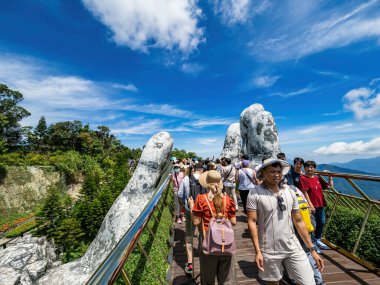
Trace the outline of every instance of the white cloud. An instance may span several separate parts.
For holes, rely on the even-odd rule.
[[[352,120],[335,121],[331,121],[327,123],[306,125],[298,124],[298,126],[295,125],[291,128],[281,127],[281,122],[277,122],[277,126],[279,131],[279,137],[281,144],[281,150],[285,152],[289,158],[298,156],[303,158],[306,160],[314,160],[320,163],[326,163],[342,161],[347,161],[351,159],[370,157],[371,155],[358,154],[354,152],[351,154],[333,154],[315,153],[314,151],[335,143],[336,142],[370,141],[380,137],[380,121],[373,119],[374,120],[351,121]]]
[[[331,144],[327,146],[324,146],[313,151],[316,154],[330,155],[337,154],[380,154],[380,136],[367,142],[359,141],[354,142],[350,143],[342,142],[336,142]]]
[[[375,78],[371,80],[370,85],[370,86],[374,85],[380,81],[380,77],[376,78]]]
[[[274,85],[280,77],[278,76],[269,76],[265,75],[267,76],[260,76],[256,77],[251,81],[251,85],[254,86],[258,88],[267,88]]]
[[[217,125],[229,125],[235,123],[236,123],[236,119],[224,118],[206,118],[202,119],[196,120],[191,123],[191,126],[196,128],[200,128]]]
[[[342,113],[340,112],[334,112],[330,113],[326,113],[322,114],[324,116],[334,116],[339,115]]]
[[[263,13],[272,7],[274,5],[268,0],[264,0],[262,1],[255,1],[254,3],[255,5],[253,9],[254,14],[259,15]]]
[[[196,5],[196,0],[109,0],[105,1],[101,0],[81,0],[87,9],[112,32],[112,38],[117,44],[127,46],[134,50],[146,52],[151,48],[161,48],[169,50],[177,49],[182,52],[189,53],[196,49],[200,43],[204,42],[204,33],[203,29],[198,27],[198,20],[202,12]]]
[[[202,72],[205,68],[206,67],[197,63],[185,63],[181,65],[181,70],[185,73],[193,75],[197,75]]]
[[[199,144],[208,146],[215,145],[215,143],[219,140],[216,138],[199,138],[198,141]]]
[[[221,15],[222,22],[230,26],[239,23],[243,23],[247,21],[249,16],[250,6],[250,0],[214,0],[214,13],[220,15]],[[265,5],[258,9],[260,12],[266,9]]]
[[[127,123],[127,122],[124,123],[125,127],[117,129],[112,129],[111,133],[119,134],[138,135],[147,134],[151,134],[155,133],[160,130],[162,130],[164,126],[164,122],[162,120],[156,119],[152,119],[148,120],[146,119],[142,119],[137,121],[133,120]]]
[[[362,3],[362,1],[350,1],[341,5],[328,7],[319,1],[308,1],[295,0],[291,1],[285,1],[278,5],[267,14],[259,34],[248,44],[252,49],[252,53],[259,58],[270,61],[278,61],[292,59],[296,59],[332,48],[343,47],[353,43],[368,39],[372,39],[376,40],[380,35],[380,20],[378,0],[373,0]]]
[[[347,110],[352,111],[357,119],[363,119],[376,117],[380,115],[380,94],[377,89],[361,88],[357,88],[359,89],[354,89],[346,93],[343,98],[344,104],[344,108]]]
[[[316,88],[310,86],[303,88],[293,91],[286,93],[277,92],[269,94],[272,96],[279,96],[284,98],[296,96],[308,93],[314,92],[316,89]]]
[[[100,88],[92,81],[74,76],[50,76],[32,80],[19,80],[16,82],[16,88],[20,90],[25,96],[25,104],[41,104],[47,107],[63,108],[86,109],[90,108],[92,109],[109,108],[112,103],[104,97],[99,94]]]
[[[175,107],[175,106],[168,104],[155,104],[151,103],[153,104],[143,104],[139,105],[131,104],[127,104],[124,106],[120,107],[121,110],[133,111],[138,112],[152,114],[156,114],[168,116],[184,118],[188,118],[192,116],[192,113],[189,111],[180,109]]]
[[[348,76],[340,73],[329,71],[316,71],[316,73],[327,77],[330,77],[342,80],[346,80],[350,77]]]
[[[129,83],[131,84],[125,84],[113,83],[110,85],[114,88],[125,90],[133,92],[137,92],[138,91],[137,87],[133,84]]]
[[[85,122],[106,122],[105,118],[109,118],[109,120],[115,120],[116,118],[113,114],[117,113],[119,119],[122,111],[132,111],[137,113],[154,114],[172,117],[185,118],[191,117],[192,113],[168,104],[139,104],[131,99],[116,100],[112,97],[115,93],[123,91],[109,89],[110,82],[97,82],[73,75],[61,75],[58,70],[53,70],[52,64],[45,63],[32,58],[20,57],[8,54],[0,57],[0,82],[7,84],[12,89],[20,91],[24,96],[22,104],[32,115],[23,120],[23,124],[34,125],[38,122],[39,118],[44,115],[49,123],[65,120],[81,120]],[[135,86],[131,83],[127,85],[112,83],[113,88],[130,91],[134,91]],[[101,119],[99,114],[100,110],[102,112]]]
[[[365,120],[356,122],[348,121],[331,121],[327,123],[321,124],[299,125],[282,131],[281,126],[278,126],[282,144],[288,144],[293,143],[297,144],[304,143],[325,143],[329,141],[332,142],[340,140],[359,140],[365,137],[376,135],[378,132],[380,136],[380,122],[377,120]]]

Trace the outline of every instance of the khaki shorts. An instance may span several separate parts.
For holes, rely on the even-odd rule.
[[[263,253],[264,263],[264,272],[259,271],[259,276],[262,280],[269,281],[278,281],[282,279],[283,273],[283,262],[291,279],[296,279],[297,284],[310,285],[315,285],[314,273],[306,254],[302,249],[298,250],[294,250],[293,252],[284,254],[273,254]]]

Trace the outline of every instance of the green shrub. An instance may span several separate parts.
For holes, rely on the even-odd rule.
[[[83,164],[84,164],[82,156],[77,152],[73,151],[68,151],[68,152],[61,154],[55,155],[57,156],[52,157],[53,162],[57,169],[65,174],[66,180],[69,183],[75,183],[79,182],[80,179],[82,174]]]
[[[339,246],[351,252],[356,242],[362,225],[364,220],[364,214],[356,210],[346,208],[341,206],[337,206],[333,217],[325,233],[326,239]],[[380,266],[380,244],[378,241],[380,234],[380,217],[371,214],[367,223],[356,254],[360,257],[379,266]],[[329,207],[327,213],[329,215]]]
[[[22,154],[18,152],[12,152],[10,153],[6,153],[1,155],[0,158],[2,162],[3,163],[7,165],[15,165],[13,166],[25,165],[25,160]]]
[[[37,226],[36,222],[34,219],[27,222],[6,233],[5,235],[7,238],[11,238],[19,236],[28,231],[29,231]]]
[[[44,154],[31,152],[26,155],[25,160],[28,166],[29,165],[49,165],[51,164],[50,159],[50,155],[48,154]]]
[[[101,179],[103,175],[103,170],[101,166],[97,161],[96,159],[90,156],[86,155],[85,155],[83,159],[83,174],[86,175],[91,175],[99,177],[99,179]]]

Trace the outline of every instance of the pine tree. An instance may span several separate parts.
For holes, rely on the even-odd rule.
[[[63,251],[75,250],[80,244],[81,238],[84,234],[81,228],[80,222],[74,218],[67,218],[62,220],[60,224],[55,230],[52,236],[56,244],[63,247]]]
[[[97,234],[104,218],[105,214],[103,211],[101,201],[100,203],[99,199],[95,198],[92,202],[90,208],[90,218],[91,218],[89,238],[92,240]]]
[[[35,146],[37,150],[42,151],[46,146],[48,134],[48,130],[45,117],[43,116],[42,116],[39,121],[33,132],[33,137],[35,141]]]
[[[37,215],[38,219],[38,223],[40,227],[39,233],[43,234],[47,234],[48,236],[52,235],[55,229],[63,218],[64,207],[62,201],[61,196],[61,191],[57,185],[52,185],[48,190],[47,196],[41,211]]]

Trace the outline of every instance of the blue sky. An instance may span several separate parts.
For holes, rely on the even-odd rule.
[[[240,113],[253,103],[260,103],[273,115],[279,131],[281,148],[289,158],[300,156],[320,162],[343,162],[356,158],[380,156],[380,1],[337,1],[203,0],[97,0],[67,1],[20,0],[16,1],[3,1],[0,12],[0,82],[22,92],[25,98],[22,104],[33,114],[22,123],[34,126],[43,114],[49,123],[66,120],[80,120],[94,128],[98,125],[107,125],[124,144],[130,147],[141,147],[156,131],[169,131],[175,139],[175,147],[193,151],[204,157],[220,154],[228,125],[239,121]]]

